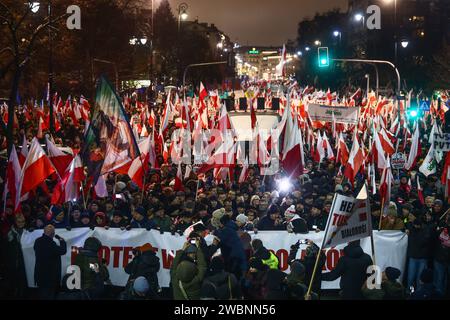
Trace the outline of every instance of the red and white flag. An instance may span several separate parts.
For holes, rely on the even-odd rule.
[[[283,169],[288,173],[290,177],[295,178],[302,174],[304,169],[304,158],[303,149],[302,134],[298,127],[297,121],[294,122],[291,113],[291,107],[288,105],[285,111],[286,117],[282,160]],[[283,114],[283,118],[285,117]]]
[[[42,148],[37,138],[34,138],[31,143],[28,155],[21,172],[18,196],[19,200],[27,193],[35,188],[43,182],[52,174],[56,172],[56,170]]]
[[[419,200],[422,205],[426,204],[425,203],[423,193],[423,189],[420,184],[420,180],[418,175],[416,176],[417,182],[417,191]]]
[[[336,162],[338,162],[345,166],[347,164],[349,156],[349,151],[342,134],[342,132],[340,132],[339,136],[337,153]]]
[[[391,194],[391,189],[393,178],[393,177],[390,164],[390,159],[388,155],[387,162],[387,166],[383,171],[382,176],[380,182],[379,191],[380,193],[381,203],[385,205],[381,208],[383,213],[384,211],[384,207],[388,206],[390,202]]]
[[[248,171],[249,166],[248,162],[248,158],[246,158],[242,168],[242,170],[240,174],[238,182],[241,183],[245,182],[246,178],[247,180],[249,169]]]
[[[405,165],[405,169],[407,170],[411,170],[415,165],[418,158],[421,154],[420,137],[420,132],[418,122],[416,122],[416,127],[414,133],[412,137],[412,143],[408,159]]]
[[[85,177],[84,172],[84,168],[82,164],[81,158],[77,154],[73,159],[63,177],[58,183],[55,187],[52,196],[51,202],[53,205],[60,204],[71,201],[73,202],[79,199],[80,195],[80,190],[82,181],[84,181]]]
[[[177,173],[175,177],[175,182],[173,190],[176,191],[184,191],[184,187],[182,183],[183,175],[182,176],[181,162],[179,162],[178,167]]]
[[[65,174],[65,172],[69,165],[72,161],[73,160],[73,156],[65,153],[60,150],[48,137],[46,137],[47,153],[50,160],[56,169],[58,173],[59,177],[63,177]]]
[[[360,147],[356,133],[354,136],[352,148],[349,157],[349,159],[346,165],[344,173],[344,176],[347,177],[352,184],[354,183],[354,178],[355,178],[363,163],[364,159],[363,153],[361,148]]]

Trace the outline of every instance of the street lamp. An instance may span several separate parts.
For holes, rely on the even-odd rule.
[[[188,6],[185,2],[181,3],[180,4],[178,7],[178,31],[180,28],[181,20],[185,21],[188,17],[187,11],[188,7]]]
[[[298,56],[302,56],[303,54],[303,52],[302,51],[298,51],[297,54]]]
[[[364,16],[360,13],[358,13],[354,15],[354,17],[355,21],[360,22],[362,19],[363,21]]]
[[[305,51],[310,51],[310,47],[308,46],[306,46],[305,49]]]
[[[339,31],[335,30],[333,33],[334,37],[336,37],[340,36],[341,33]]]
[[[144,37],[140,39],[140,41],[142,45],[146,45],[147,41],[147,39],[148,38]]]
[[[30,2],[29,5],[31,12],[35,14],[36,13],[39,11],[40,7],[40,3],[38,2]]]
[[[400,42],[402,47],[405,48],[407,48],[409,44],[410,43],[406,40],[403,40]]]
[[[313,43],[317,46],[320,46],[321,45],[321,41],[317,40]]]

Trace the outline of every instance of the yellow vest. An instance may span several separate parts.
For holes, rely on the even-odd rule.
[[[279,262],[277,256],[270,251],[269,250],[270,254],[270,258],[265,260],[262,260],[263,264],[267,265],[271,269],[278,269],[278,266]]]

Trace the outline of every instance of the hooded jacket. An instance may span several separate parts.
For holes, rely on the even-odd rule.
[[[360,245],[350,244],[344,248],[344,256],[340,258],[334,270],[330,272],[322,274],[322,280],[327,281],[333,281],[341,277],[340,283],[340,287],[342,291],[342,298],[346,300],[357,299],[361,299],[363,298],[361,289],[367,278],[367,267],[373,264],[371,257],[368,254],[364,253]]]
[[[247,271],[247,263],[245,251],[242,244],[237,232],[238,228],[236,224],[232,221],[228,221],[224,227],[218,230],[214,233],[220,240],[220,247],[222,255],[225,261],[231,265],[238,266],[243,273]]]
[[[160,269],[160,259],[157,257],[155,252],[149,250],[144,252],[140,255],[134,258],[125,268],[125,272],[130,275],[128,281],[129,282],[141,276],[145,277],[149,283],[151,296],[156,298],[159,288],[159,284],[158,280],[157,273]]]
[[[171,270],[171,280],[174,300],[199,300],[201,295],[200,295],[202,283],[206,273],[207,266],[203,254],[201,250],[197,250],[197,264],[189,260],[183,260],[184,251],[179,251],[174,259]]]

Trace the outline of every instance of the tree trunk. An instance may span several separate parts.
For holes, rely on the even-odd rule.
[[[13,142],[14,119],[14,115],[15,109],[16,99],[19,87],[20,79],[22,72],[22,68],[19,66],[17,66],[12,82],[12,86],[9,98],[8,111],[7,137],[7,141],[8,159],[10,154]]]

